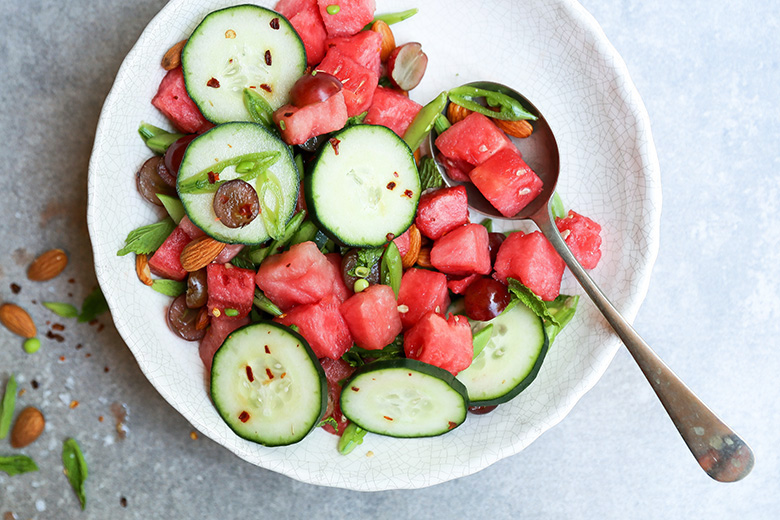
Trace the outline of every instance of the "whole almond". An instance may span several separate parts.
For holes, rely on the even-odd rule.
[[[527,138],[533,133],[533,127],[529,122],[525,120],[510,121],[495,119],[492,121],[503,131],[510,136],[518,138]]]
[[[408,269],[415,265],[418,261],[421,245],[421,234],[414,224],[412,224],[409,229],[410,235],[410,242],[409,249],[406,254],[402,258],[402,263],[403,269]]]
[[[381,20],[376,20],[371,27],[371,31],[378,33],[382,38],[380,52],[380,58],[382,62],[385,62],[396,46],[394,36],[392,31],[387,23]]]
[[[27,273],[28,279],[35,281],[47,281],[59,275],[67,266],[68,260],[66,253],[60,249],[53,249],[45,252],[35,259],[29,267]]]
[[[184,269],[189,272],[193,272],[203,268],[214,260],[225,247],[227,245],[208,236],[204,236],[194,240],[185,247],[181,254],[180,260]]]
[[[468,109],[456,104],[457,103],[450,102],[447,107],[447,118],[452,125],[466,118],[472,111]]]
[[[11,432],[11,446],[16,449],[25,447],[33,442],[40,436],[44,429],[45,425],[45,420],[43,415],[36,407],[27,407],[21,411]]]
[[[32,338],[36,336],[37,332],[35,324],[29,314],[22,308],[14,304],[7,303],[0,306],[0,322],[10,331],[20,336],[27,338]]]
[[[167,71],[177,68],[181,63],[181,53],[185,44],[187,43],[187,40],[182,40],[171,47],[164,55],[161,61],[162,68]]]
[[[418,254],[417,261],[417,265],[424,268],[428,268],[433,267],[430,261],[430,248],[426,247],[421,247]]]
[[[152,286],[153,282],[151,277],[151,273],[146,254],[138,254],[136,257],[136,272],[138,277],[141,282],[148,286]]]

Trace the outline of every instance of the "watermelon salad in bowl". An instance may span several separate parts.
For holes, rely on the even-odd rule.
[[[505,217],[518,213],[541,193],[541,181],[518,149],[534,129],[534,116],[515,100],[498,92],[474,87],[474,79],[488,79],[521,89],[543,105],[560,144],[562,173],[553,205],[557,225],[578,260],[600,280],[624,314],[634,316],[646,290],[657,246],[660,184],[646,114],[621,62],[590,16],[574,1],[532,1],[522,7],[503,2],[505,29],[528,29],[504,43],[459,19],[451,2],[402,5],[362,0],[282,0],[268,5],[174,0],[152,21],[124,62],[102,113],[90,167],[89,223],[98,275],[120,332],[151,382],[194,426],[248,461],[307,482],[362,490],[420,487],[469,474],[518,451],[560,420],[602,373],[618,346],[577,290],[552,246],[530,225],[499,223],[470,212],[465,186],[446,186],[431,156],[435,155],[451,179],[469,183]],[[561,23],[592,44],[585,53]],[[423,144],[431,131],[437,135],[434,150]],[[620,82],[622,89],[605,89],[605,82]]]

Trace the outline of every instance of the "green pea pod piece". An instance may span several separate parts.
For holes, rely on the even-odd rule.
[[[398,249],[394,242],[391,241],[386,248],[381,260],[380,269],[380,278],[383,284],[388,285],[392,288],[397,299],[398,298],[403,271],[402,264],[402,258]]]
[[[256,288],[253,304],[257,307],[262,311],[275,316],[279,316],[284,313],[282,313],[281,309],[272,302],[263,292]]]
[[[416,151],[433,128],[436,121],[446,106],[447,100],[447,92],[442,92],[437,97],[422,108],[418,113],[406,131],[403,137],[404,140],[412,151]]]
[[[309,221],[304,221],[292,237],[289,243],[290,246],[309,241],[313,241],[319,231],[317,227],[313,222]]]
[[[520,102],[508,95],[500,92],[469,86],[461,86],[450,90],[449,97],[450,101],[470,110],[477,112],[492,118],[511,121],[522,120],[536,120],[537,117],[524,108]],[[485,98],[489,107],[497,107],[501,110],[495,112],[477,102],[478,98]]]
[[[178,198],[163,194],[157,193],[156,196],[162,203],[172,220],[178,225],[186,214],[182,203]]]
[[[146,140],[146,144],[148,148],[157,154],[164,155],[168,148],[176,141],[185,135],[183,134],[166,133],[157,135]]]
[[[273,110],[263,96],[254,90],[246,87],[243,91],[243,98],[244,104],[252,119],[256,123],[261,124],[269,128],[275,129],[273,118]]]
[[[159,127],[143,122],[142,122],[138,129],[139,134],[145,142],[149,139],[157,135],[171,133]]]
[[[375,18],[368,24],[364,28],[365,30],[370,29],[374,22],[380,20],[385,22],[386,24],[391,25],[398,23],[407,19],[415,15],[420,10],[417,8],[412,8],[407,10],[398,12],[381,14],[375,16]]]
[[[359,427],[353,423],[349,423],[339,439],[338,446],[338,451],[343,455],[349,454],[357,445],[362,444],[366,431]]]
[[[551,211],[554,218],[566,218],[566,212],[565,207],[561,198],[557,191],[555,191],[552,198],[551,205]]]
[[[0,439],[4,438],[8,435],[15,407],[17,384],[13,374],[12,374],[7,382],[0,409]]]
[[[434,128],[437,134],[441,134],[448,129],[451,125],[449,121],[443,114],[439,114],[439,115],[436,119],[434,124]]]

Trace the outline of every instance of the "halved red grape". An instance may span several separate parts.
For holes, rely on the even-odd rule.
[[[256,190],[248,183],[240,179],[234,179],[221,185],[214,196],[213,208],[218,219],[226,226],[230,228],[237,228],[245,226],[252,222],[259,214],[260,209],[258,196]]]
[[[194,309],[202,307],[206,305],[208,299],[207,286],[207,277],[206,268],[189,273],[187,281],[186,300],[187,307]]]
[[[205,328],[198,330],[196,327],[198,315],[200,311],[196,309],[190,309],[186,304],[186,297],[183,293],[175,299],[169,307],[167,317],[170,328],[181,338],[190,341],[194,341],[202,339],[206,332]]]
[[[190,134],[182,137],[170,145],[165,154],[165,166],[172,176],[176,178],[185,152],[190,142],[196,138],[198,134]]]
[[[470,413],[480,415],[489,413],[496,409],[498,405],[491,405],[487,406],[471,406],[467,408]]]
[[[343,86],[340,80],[331,74],[317,71],[315,74],[306,74],[297,80],[290,92],[290,100],[293,105],[300,108],[312,104],[324,101],[342,90]]]
[[[417,42],[409,42],[394,49],[391,53],[386,63],[388,76],[394,86],[404,91],[410,90],[414,88],[419,84],[423,77],[427,67],[428,59],[427,55],[423,52],[421,44]]]
[[[511,298],[505,286],[499,282],[489,277],[483,277],[470,284],[466,290],[464,299],[466,315],[472,320],[487,321],[494,318],[500,314],[510,302]]]
[[[138,191],[143,197],[147,201],[158,206],[162,206],[162,203],[156,195],[157,193],[176,196],[176,191],[162,179],[158,173],[158,166],[163,158],[156,156],[147,160],[142,166],[136,174],[136,182]]]
[[[490,232],[488,235],[489,239],[489,244],[488,244],[491,261],[491,265],[495,264],[497,254],[500,247],[506,237],[503,233]]]
[[[352,288],[357,280],[361,278],[361,277],[351,275],[349,272],[354,270],[357,264],[358,258],[358,249],[351,249],[342,257],[341,270],[344,281],[348,288]],[[378,284],[380,281],[380,262],[376,262],[370,270],[368,275],[364,278],[371,284]]]

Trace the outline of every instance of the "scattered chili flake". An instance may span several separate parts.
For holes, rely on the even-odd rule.
[[[208,80],[207,85],[208,87],[215,88],[220,88],[220,84],[218,80],[217,79],[212,77],[212,78]]]
[[[91,357],[91,353],[86,353],[85,356],[86,358],[90,358]]]
[[[39,387],[39,383],[35,379],[31,380],[31,385],[33,389],[37,389]]]
[[[396,171],[393,172],[394,177],[398,178],[399,176],[398,172]]]
[[[51,326],[53,330],[58,331],[63,331],[65,330],[65,326],[63,324],[57,323],[55,323]]]
[[[251,366],[247,365],[246,368],[246,372],[249,382],[253,382],[254,380],[253,372]]]
[[[386,240],[389,242],[394,240],[395,236],[393,233],[388,233],[386,236]]]
[[[269,379],[273,379],[274,377],[273,373],[272,372],[269,368],[266,368],[266,373]]]
[[[448,429],[452,429],[456,427],[457,425],[458,424],[452,421],[449,421],[448,424]]]
[[[239,214],[244,217],[248,219],[252,216],[252,205],[248,203],[239,206]]]
[[[76,351],[77,350],[78,350],[84,347],[83,346],[81,343],[80,343],[75,346]]]
[[[265,345],[264,349],[265,349],[266,354],[270,354],[270,352],[269,345]]]
[[[396,183],[392,181],[388,183],[386,187],[387,189],[392,191],[396,186]]]
[[[284,112],[284,117],[289,117],[293,115],[293,112],[286,112],[285,114]]]
[[[197,440],[198,438],[198,436],[196,432],[191,430],[190,437],[193,440]]]
[[[352,386],[351,389],[352,390],[356,392],[358,392],[360,389],[358,387]]]
[[[104,415],[103,417],[102,415],[98,417],[98,421],[102,423],[104,420]]]
[[[125,497],[121,497],[120,500],[120,505],[124,508],[126,508],[128,504],[128,502],[126,498]]]
[[[248,412],[244,411],[243,410],[239,416],[239,420],[244,423],[245,423],[249,420],[250,416]]]
[[[272,58],[270,50],[266,50],[264,55],[265,63],[269,66],[273,65],[272,64]]]
[[[59,359],[59,361],[64,362],[66,360],[65,356],[60,356]]]
[[[283,379],[286,375],[286,372],[283,372],[280,377],[281,378]]]
[[[339,155],[339,148],[340,140],[335,138],[331,138],[330,137],[329,142],[332,146],[334,150],[335,155]]]
[[[31,303],[34,305],[38,304],[37,303],[37,301],[38,300],[35,299],[31,300]]]
[[[275,17],[270,22],[270,27],[275,30],[277,30],[280,28],[279,19]]]
[[[272,92],[272,90],[271,86],[265,83],[264,83],[260,85],[260,88],[270,93]]]
[[[104,367],[104,372],[107,373],[110,371],[109,367],[107,366]]]
[[[219,180],[219,173],[211,171],[209,171],[207,175],[208,175],[208,180],[210,184],[213,184]]]
[[[102,323],[97,327],[97,331],[98,333],[105,329],[105,325]]]
[[[72,400],[69,406],[70,409],[74,409],[75,408],[79,405],[79,401],[75,400]]]
[[[390,421],[393,421],[393,418],[386,416],[382,416],[386,419]]]
[[[10,288],[13,294],[19,294],[20,290],[21,292],[21,288],[18,284],[14,283],[11,283],[10,286]]]
[[[93,326],[98,323],[98,320],[95,318],[88,322],[88,325]]]
[[[407,189],[406,191],[405,189],[404,196],[411,198],[413,197],[413,192],[411,190]]]
[[[25,390],[24,388],[20,390],[17,395],[19,397],[23,396],[26,392],[26,388]]]
[[[173,98],[174,100],[178,100],[180,98],[176,95],[174,95]]]
[[[74,278],[70,278],[69,280],[68,278],[68,283],[72,283],[71,284],[75,283],[75,279]]]

